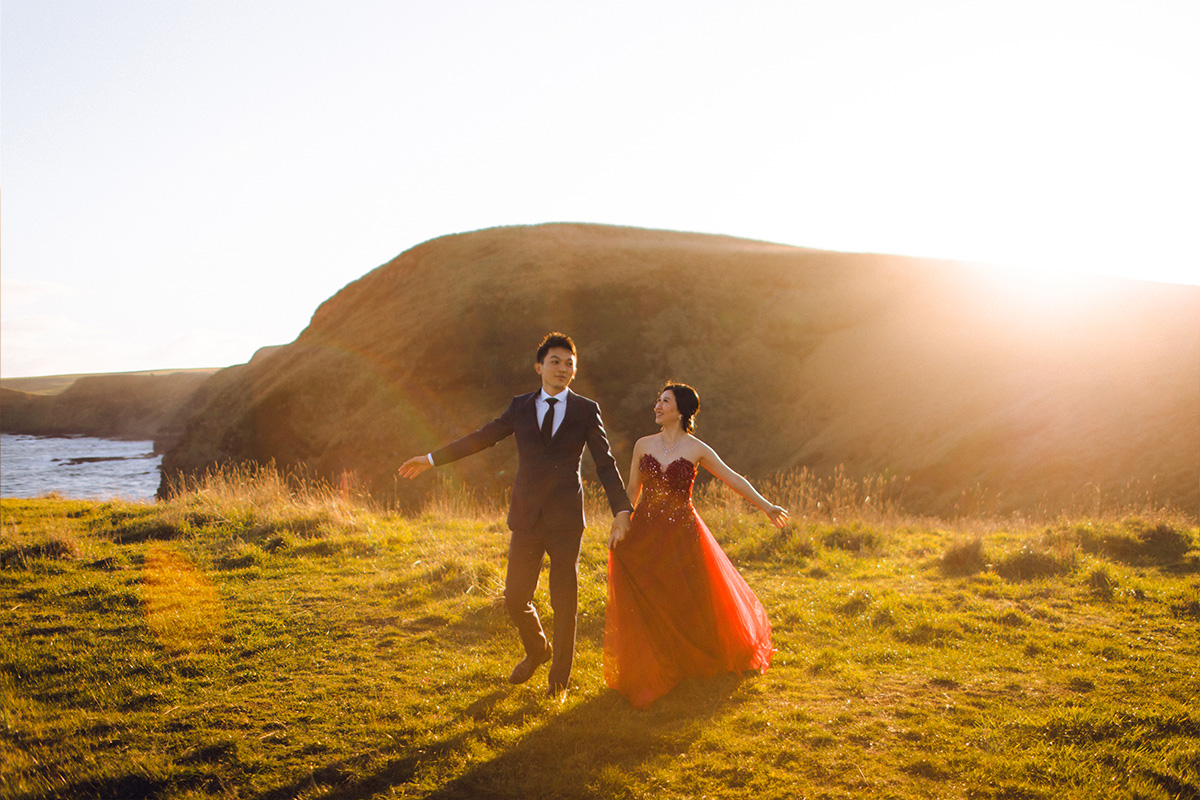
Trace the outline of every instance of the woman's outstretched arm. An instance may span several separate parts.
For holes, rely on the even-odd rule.
[[[716,477],[757,506],[768,516],[776,527],[781,528],[786,524],[788,516],[787,510],[766,500],[745,477],[728,467],[714,450],[704,442],[699,442],[702,448],[702,453],[699,463]]]

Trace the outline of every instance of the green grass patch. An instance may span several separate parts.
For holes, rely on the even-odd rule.
[[[644,711],[636,711],[602,682],[607,527],[601,519],[585,533],[578,649],[573,690],[561,704],[543,696],[545,672],[521,688],[504,681],[520,649],[501,605],[507,535],[500,518],[435,512],[406,517],[332,498],[191,492],[161,504],[88,503],[51,498],[0,501],[0,798],[369,798],[373,797],[752,798],[770,797],[999,798],[1185,797],[1200,794],[1200,715],[1195,706],[1200,648],[1200,575],[1195,522],[1178,519],[1071,520],[1053,523],[799,518],[781,532],[737,505],[701,506],[701,513],[768,609],[778,650],[767,674],[688,681]],[[543,581],[537,600],[550,622]]]

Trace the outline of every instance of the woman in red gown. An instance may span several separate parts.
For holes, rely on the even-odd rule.
[[[760,602],[716,542],[692,504],[691,492],[698,468],[702,466],[762,509],[779,528],[785,524],[788,511],[765,500],[746,479],[725,465],[713,449],[691,434],[700,399],[694,389],[684,384],[667,383],[655,404],[655,419],[662,432],[639,439],[635,446],[627,491],[635,507],[629,532],[623,537],[615,533],[610,538],[604,658],[605,681],[638,708],[644,708],[688,676],[710,677],[729,671],[767,670],[773,653],[770,623]]]

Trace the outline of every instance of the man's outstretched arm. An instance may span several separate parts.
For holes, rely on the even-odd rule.
[[[401,477],[414,478],[436,465],[448,463],[492,446],[513,432],[512,422],[516,400],[514,400],[502,415],[478,430],[432,453],[410,458],[399,467],[398,472]]]

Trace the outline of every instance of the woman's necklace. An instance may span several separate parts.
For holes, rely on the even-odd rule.
[[[680,445],[684,439],[682,435],[675,443],[675,444],[668,448],[666,444],[665,436],[660,432],[660,438],[662,442],[664,450],[664,456],[666,456]]]

